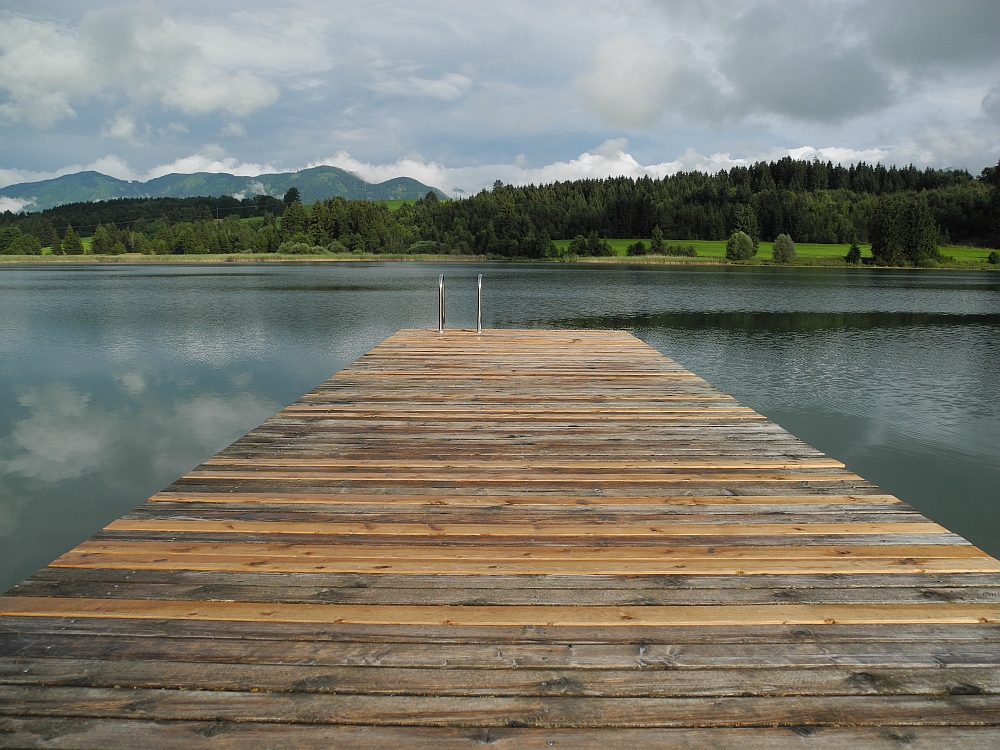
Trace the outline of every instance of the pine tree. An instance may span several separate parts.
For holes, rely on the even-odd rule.
[[[753,250],[753,255],[756,255],[758,246],[760,239],[760,233],[759,224],[756,213],[751,205],[747,204],[741,204],[737,206],[735,213],[735,224],[734,231],[742,232],[749,236],[752,242]]]
[[[58,231],[53,226],[48,245],[51,249],[52,254],[57,255],[62,255],[63,253],[62,243],[59,237]]]
[[[64,233],[64,237],[62,243],[62,249],[65,254],[70,255],[80,255],[85,253],[85,249],[81,239],[74,230],[72,226],[68,224]]]
[[[325,204],[317,199],[311,208],[309,216],[309,236],[312,243],[317,246],[324,246],[328,245],[331,239],[329,235],[328,228],[330,221],[329,212]]]
[[[926,201],[915,197],[894,195],[882,198],[875,213],[870,230],[873,258],[878,265],[900,266],[907,264],[916,265],[939,259],[941,254],[937,251],[938,231]]]
[[[305,208],[300,202],[295,201],[287,205],[282,216],[280,230],[280,237],[283,242],[289,240],[298,234],[307,234],[309,227],[309,218]]]
[[[91,245],[91,253],[99,255],[111,254],[113,243],[107,228],[102,224],[97,226],[94,233]]]
[[[175,226],[173,238],[170,248],[172,254],[190,254],[198,252],[197,245],[197,238],[191,223],[183,223]]]

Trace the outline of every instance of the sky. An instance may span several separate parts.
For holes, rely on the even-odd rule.
[[[5,0],[0,7],[0,186],[92,169],[120,178],[144,180],[172,172],[208,171],[250,175],[324,165],[343,167],[372,182],[407,175],[456,195],[475,193],[499,180],[516,184],[616,175],[661,175],[696,169],[709,171],[781,157],[969,169],[974,175],[1000,159],[1000,3],[995,0],[509,0],[502,3],[442,0],[396,2],[173,0],[119,4],[81,0]]]

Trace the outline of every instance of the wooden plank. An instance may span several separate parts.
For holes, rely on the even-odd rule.
[[[805,605],[789,604],[721,606],[688,605],[684,606],[594,607],[575,606],[565,607],[530,606],[508,607],[469,606],[415,606],[272,604],[264,606],[251,602],[226,602],[151,600],[127,600],[43,597],[1,597],[0,616],[88,616],[157,619],[267,621],[373,624],[478,625],[557,625],[568,626],[699,625],[865,623],[991,623],[1000,622],[1000,612],[992,605],[942,603],[918,605]]]
[[[593,747],[628,741],[636,747],[769,747],[989,746],[1000,722],[1000,563],[622,331],[401,332],[0,599],[0,747],[228,746],[361,747]]]
[[[938,696],[847,696],[784,696],[780,698],[581,698],[573,696],[545,697],[439,697],[376,695],[340,695],[305,693],[264,693],[203,690],[170,690],[77,688],[0,685],[0,716],[57,716],[69,713],[78,717],[177,720],[309,722],[315,724],[377,724],[394,726],[573,727],[598,725],[622,727],[747,726],[800,726],[805,716],[809,725],[840,726],[848,715],[853,726],[896,724],[923,726],[1000,724],[1000,695],[956,695],[942,701]]]
[[[628,729],[569,729],[493,728],[484,729],[306,725],[245,722],[221,724],[217,722],[120,720],[108,719],[59,719],[0,717],[0,747],[35,748],[157,747],[166,750],[244,750],[249,747],[292,748],[303,750],[407,748],[411,750],[469,750],[487,745],[495,750],[548,750],[553,747],[583,750],[603,750],[620,744],[638,750],[673,748],[680,750],[716,750],[721,747],[738,747],[744,750],[777,750],[809,748],[816,750],[855,750],[860,747],[876,750],[897,750],[902,745],[911,750],[981,750],[996,743],[1000,733],[995,727],[911,727],[877,728],[796,726],[782,728],[694,729],[688,728]]]
[[[501,696],[663,697],[729,697],[803,695],[887,695],[1000,694],[1000,671],[991,667],[918,668],[859,670],[854,668],[820,669],[753,668],[576,670],[572,669],[456,669],[342,666],[218,663],[129,659],[19,658],[0,662],[0,685],[44,685],[125,688],[240,691],[254,688],[268,692],[296,692],[356,695]]]

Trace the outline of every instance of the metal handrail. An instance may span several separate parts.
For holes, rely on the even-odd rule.
[[[477,283],[477,334],[482,334],[482,274],[479,273]]]
[[[439,277],[439,313],[438,332],[439,334],[444,332],[445,322],[445,293],[444,276],[442,273]]]

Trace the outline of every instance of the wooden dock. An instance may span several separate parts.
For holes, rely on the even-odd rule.
[[[0,598],[0,747],[277,748],[581,748],[983,748],[1000,746],[1000,563],[626,333],[602,331],[403,331],[398,333],[226,449]]]

